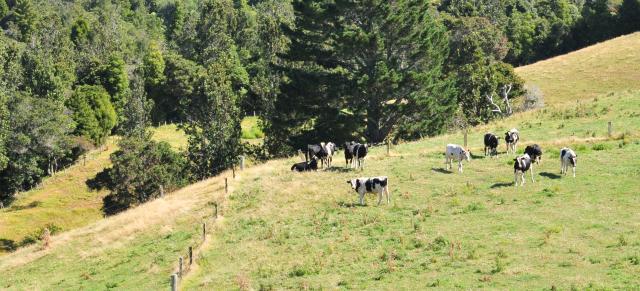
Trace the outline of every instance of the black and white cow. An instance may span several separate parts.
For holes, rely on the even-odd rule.
[[[573,170],[573,175],[574,179],[576,177],[576,173],[577,157],[576,153],[572,150],[569,148],[566,147],[562,148],[560,153],[561,165],[561,174],[567,175],[566,174],[569,166],[571,166]]]
[[[382,201],[383,194],[385,194],[387,199],[387,204],[389,204],[391,199],[390,194],[388,188],[388,178],[385,176],[378,177],[364,177],[348,180],[347,179],[347,183],[358,193],[359,197],[359,203],[364,206],[364,197],[366,193],[377,193],[378,197],[378,205],[380,205]]]
[[[528,154],[535,163],[536,161],[536,164],[539,164],[541,160],[542,154],[543,153],[541,148],[538,144],[534,144],[526,147],[524,153]]]
[[[315,158],[311,158],[311,161],[309,162],[306,161],[294,164],[291,168],[291,171],[303,172],[304,171],[317,171],[318,167],[317,166],[317,161]]]
[[[357,143],[352,141],[350,142],[345,142],[344,147],[344,151],[346,167],[349,167],[349,165],[353,164],[354,150],[357,144]]]
[[[496,155],[497,157],[497,148],[499,143],[498,139],[497,135],[496,137],[493,133],[486,133],[484,136],[484,148],[485,156],[489,155],[490,156]]]
[[[452,168],[452,161],[455,160],[458,162],[458,170],[461,174],[463,172],[462,165],[463,160],[471,161],[471,156],[470,151],[463,148],[462,146],[454,144],[448,144],[446,148],[445,157],[445,163],[448,170]]]
[[[322,164],[322,166],[324,166],[324,162],[327,156],[327,154],[324,143],[319,143],[321,144],[311,144],[307,145],[307,150],[305,154],[305,161],[308,161],[307,162],[314,157],[320,160]]]
[[[507,154],[510,152],[514,154],[516,153],[517,145],[517,144],[519,140],[519,133],[517,129],[514,128],[505,133],[505,141],[507,149]]]
[[[366,144],[357,144],[354,148],[353,156],[356,170],[357,169],[364,169],[365,158],[368,152],[368,144],[364,143]]]
[[[515,186],[518,187],[518,182],[520,179],[520,185],[523,186],[525,182],[525,175],[526,171],[531,171],[531,176],[532,182],[535,182],[533,175],[533,171],[531,170],[532,160],[528,154],[524,154],[524,155],[514,159],[514,172]]]
[[[335,144],[331,142],[327,142],[324,146],[325,152],[326,152],[326,156],[323,160],[323,164],[326,163],[328,168],[330,168],[332,163],[332,159],[333,155],[337,152],[337,149],[336,144]]]

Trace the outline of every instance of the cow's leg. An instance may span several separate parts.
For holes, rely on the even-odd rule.
[[[387,200],[387,204],[390,204],[391,199],[390,197],[390,193],[388,189],[388,187],[387,185],[384,189],[384,190],[386,194]]]
[[[530,170],[532,182],[533,183],[535,182],[534,177],[533,166],[531,166]]]
[[[574,166],[572,167],[573,171],[573,176],[575,179],[576,175],[576,167]]]
[[[378,191],[378,201],[377,205],[379,206],[381,203],[383,194],[383,190],[379,190],[381,191]]]
[[[514,183],[517,188],[518,185],[518,175],[517,171],[514,171]]]
[[[526,181],[525,180],[525,171],[522,171],[521,174],[520,178],[521,180],[521,186],[525,186],[524,185]]]
[[[458,170],[461,174],[463,171],[462,164],[462,160],[459,160],[458,163]]]
[[[360,205],[364,206],[364,194],[366,193],[359,193],[359,199]]]

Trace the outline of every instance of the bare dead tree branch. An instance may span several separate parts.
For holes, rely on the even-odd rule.
[[[493,109],[492,112],[503,114],[503,113],[500,107],[494,102],[493,98],[493,94],[492,92],[489,96],[488,93],[486,96],[489,101],[496,109]]]
[[[512,83],[511,83],[507,85],[503,85],[502,89],[502,93],[506,107],[507,115],[512,115],[513,112],[508,97],[509,94],[512,89],[513,85]]]

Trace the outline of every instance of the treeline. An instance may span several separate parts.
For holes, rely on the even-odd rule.
[[[640,1],[634,0],[611,1],[607,0],[443,0],[437,7],[438,11],[442,12],[450,27],[460,21],[464,22],[471,21],[475,18],[481,18],[488,20],[483,25],[485,30],[491,30],[499,32],[502,40],[497,42],[495,46],[501,46],[505,53],[504,60],[513,65],[521,65],[526,64],[579,49],[617,36],[640,30]]]
[[[514,74],[512,65],[527,63],[638,29],[640,0],[625,0],[618,6],[605,1],[537,1],[515,0],[458,1],[306,0],[0,0],[0,200],[10,201],[16,192],[27,190],[92,149],[103,146],[109,135],[120,134],[119,150],[110,157],[114,165],[89,182],[92,187],[112,190],[105,200],[105,212],[113,212],[141,203],[189,182],[209,177],[233,165],[242,153],[261,158],[289,154],[309,142],[359,140],[378,142],[388,139],[413,139],[442,132],[448,127],[478,124],[513,112],[508,101],[525,92],[523,81]],[[149,125],[177,122],[188,135],[188,149],[180,154],[164,143],[153,142],[147,129]],[[246,112],[260,111],[261,124],[266,134],[263,147],[242,144],[240,122]]]

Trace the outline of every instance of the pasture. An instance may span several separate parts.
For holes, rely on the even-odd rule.
[[[231,213],[224,227],[198,262],[201,271],[186,280],[187,289],[229,289],[247,286],[257,289],[281,288],[344,289],[422,289],[428,287],[473,289],[478,288],[510,289],[515,288],[621,288],[640,285],[640,251],[639,214],[635,210],[640,203],[637,161],[640,157],[640,143],[637,130],[640,123],[640,92],[615,94],[582,104],[590,114],[583,115],[580,108],[573,112],[547,110],[531,113],[532,118],[517,117],[483,127],[469,134],[469,143],[475,158],[465,165],[465,174],[445,171],[442,152],[446,141],[462,143],[462,135],[456,134],[395,146],[388,158],[384,148],[373,149],[363,173],[341,169],[344,160],[338,157],[333,170],[301,174],[289,172],[287,167],[298,158],[269,162],[259,175],[246,174],[244,185],[231,197]],[[513,187],[513,156],[504,155],[504,142],[499,149],[499,158],[482,158],[482,135],[486,129],[501,133],[511,126],[519,127],[522,139],[518,149],[521,154],[525,144],[539,143],[544,151],[542,163],[535,166],[536,182],[532,184],[528,173],[525,187]],[[357,194],[345,183],[350,177],[388,175],[393,202],[391,206],[375,206],[374,195],[368,195],[368,207],[355,206]],[[560,176],[559,148],[565,144],[578,152],[577,178]],[[622,128],[611,139],[606,137],[606,122],[611,119]]]
[[[14,206],[0,211],[0,244],[16,243],[52,221],[64,232],[54,235],[48,250],[37,243],[0,257],[0,289],[168,289],[169,275],[176,270],[177,258],[200,237],[200,222],[208,221],[211,231],[196,260],[194,270],[180,283],[183,289],[221,290],[250,289],[424,289],[428,287],[471,289],[631,289],[640,287],[640,230],[638,163],[640,156],[640,78],[635,65],[640,55],[628,47],[637,46],[640,33],[599,44],[602,49],[583,50],[516,70],[544,90],[547,107],[470,129],[468,137],[473,159],[464,163],[464,174],[444,170],[444,150],[446,143],[464,143],[461,131],[394,146],[388,156],[384,147],[371,148],[364,171],[345,170],[342,150],[334,158],[334,168],[311,173],[293,173],[288,170],[300,157],[276,160],[247,168],[231,181],[230,194],[224,195],[224,178],[232,175],[226,172],[120,214],[101,220],[101,197],[107,193],[87,192],[84,181],[108,165],[108,152],[92,153],[96,157],[45,180],[41,187],[21,194]],[[520,130],[519,154],[527,144],[538,143],[544,151],[541,165],[534,165],[536,182],[532,184],[528,173],[525,187],[513,187],[513,156],[505,155],[504,139],[499,142],[499,158],[482,157],[482,137],[488,130],[503,138],[504,132],[514,126]],[[388,175],[393,204],[376,207],[373,195],[367,196],[367,207],[356,206],[357,195],[345,181],[354,177]],[[559,149],[567,145],[578,153],[577,178],[560,176]],[[186,143],[174,128],[162,128],[154,136],[182,148]],[[220,203],[223,216],[214,223],[211,218],[213,201]],[[599,63],[609,66],[618,62],[617,71],[600,70]],[[607,124],[613,122],[613,135],[608,137]]]

